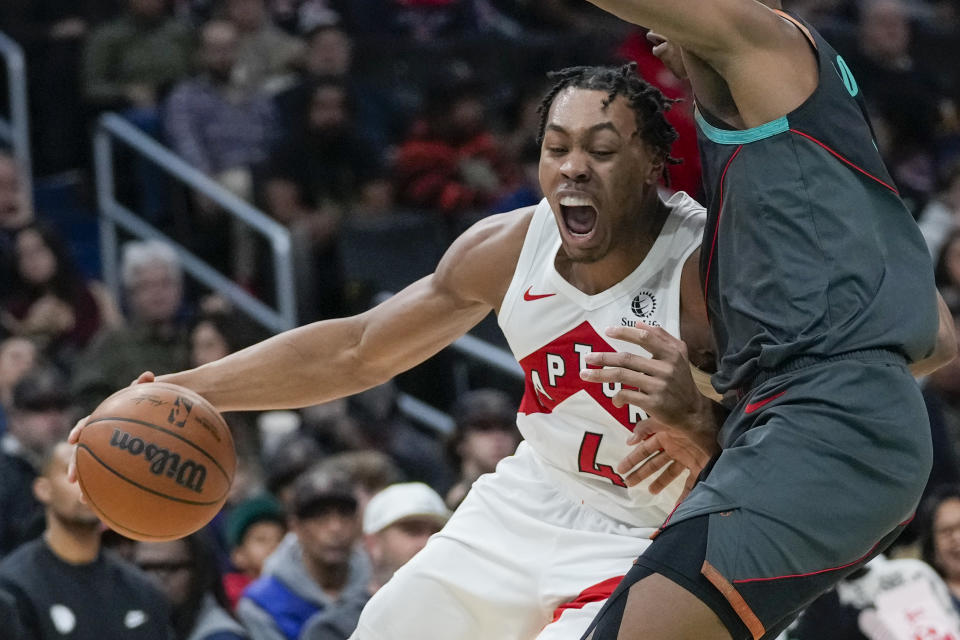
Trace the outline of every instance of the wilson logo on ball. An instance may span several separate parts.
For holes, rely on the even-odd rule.
[[[207,472],[205,466],[189,458],[182,460],[180,455],[172,452],[168,449],[149,443],[138,437],[133,437],[129,434],[119,429],[114,429],[109,445],[125,451],[134,456],[143,456],[150,464],[149,469],[154,475],[171,477],[177,484],[197,493],[202,493],[203,485],[205,481]]]

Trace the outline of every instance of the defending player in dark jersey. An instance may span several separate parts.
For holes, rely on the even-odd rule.
[[[922,238],[880,159],[853,72],[829,44],[801,20],[779,11],[779,2],[746,0],[592,0],[601,7],[664,35],[656,50],[691,79],[695,95],[709,217],[701,257],[701,275],[719,360],[713,386],[731,399],[732,412],[720,431],[722,452],[709,474],[680,505],[595,620],[594,640],[772,638],[813,598],[884,548],[913,513],[929,471],[931,448],[926,413],[913,374],[928,371],[951,358],[957,348],[949,317],[934,288],[932,269]],[[584,379],[635,387],[651,365],[593,354],[587,363],[607,365],[606,370],[583,372]],[[643,398],[624,390],[621,401],[643,406]]]

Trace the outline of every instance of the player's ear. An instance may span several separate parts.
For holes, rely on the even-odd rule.
[[[40,503],[46,505],[50,503],[52,490],[50,480],[45,476],[39,476],[34,480],[32,488],[35,497]]]
[[[663,176],[666,162],[666,160],[662,155],[656,154],[651,154],[651,162],[644,180],[646,184],[655,185],[658,183]]]

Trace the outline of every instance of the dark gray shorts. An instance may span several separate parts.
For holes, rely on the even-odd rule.
[[[892,542],[901,525],[911,518],[929,473],[932,456],[928,418],[918,386],[900,357],[887,351],[873,351],[811,363],[766,377],[743,396],[722,429],[730,440],[711,470],[673,514],[638,563],[692,589],[675,576],[689,574],[691,558],[698,574],[688,580],[705,578],[736,613],[742,625],[736,638],[764,638],[790,620],[810,601]],[[717,607],[702,595],[692,591],[716,611]]]

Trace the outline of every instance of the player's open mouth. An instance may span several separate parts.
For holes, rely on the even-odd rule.
[[[580,238],[585,238],[591,235],[595,228],[598,216],[596,208],[588,197],[567,195],[560,198],[559,202],[562,216],[565,226],[572,236]]]

